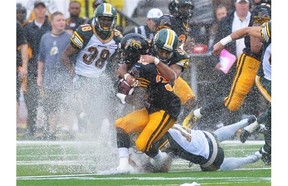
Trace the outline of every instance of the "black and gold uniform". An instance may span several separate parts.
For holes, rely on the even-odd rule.
[[[164,79],[159,72],[154,64],[149,64],[145,65],[140,63],[136,63],[133,67],[130,72],[138,81],[137,87],[146,88],[147,99],[144,104],[146,108],[144,109],[137,110],[117,120],[115,124],[116,128],[120,128],[129,134],[137,132],[141,132],[139,136],[136,141],[136,145],[137,149],[141,151],[146,153],[147,155],[151,155],[150,149],[153,143],[161,138],[174,123],[175,123],[180,112],[180,100],[173,92],[173,85],[169,82]]]
[[[196,96],[195,95],[194,93],[187,82],[185,81],[179,76],[175,81],[174,84],[174,90],[175,94],[179,97],[181,101],[181,105],[183,105],[187,103],[190,99],[193,99],[194,100]],[[170,58],[164,63],[170,66],[174,64],[175,64],[181,67],[182,71],[182,72],[186,69],[188,68],[189,59],[189,55],[183,50],[181,49],[177,49],[173,54],[171,58]]]
[[[237,111],[242,105],[247,95],[251,89],[254,84],[255,78],[261,63],[262,49],[262,44],[260,39],[255,37],[245,36],[245,44],[246,46],[237,62],[237,72],[234,77],[232,85],[230,89],[229,95],[223,99],[223,97],[216,99],[212,102],[205,104],[201,108],[197,109],[189,114],[185,122],[189,123],[189,122],[193,123],[203,116],[216,111],[217,110],[225,109],[226,108],[231,111]],[[271,11],[270,6],[264,5],[257,5],[253,10],[251,15],[251,19],[250,26],[259,26],[266,21],[270,20],[271,16]]]
[[[254,38],[246,35],[245,40],[245,47],[243,50],[243,52],[237,62],[237,71],[232,84],[228,97],[225,98],[225,105],[229,110],[234,111],[238,110],[242,105],[246,96],[249,92],[254,84],[254,80],[255,78],[261,63],[262,50],[260,45],[259,49],[253,50],[253,46],[250,46],[261,42],[259,38]],[[271,16],[271,10],[269,6],[263,5],[257,5],[252,11],[251,18],[249,26],[259,26],[265,22],[270,20]]]
[[[188,0],[184,0],[176,1],[174,0],[169,3],[168,7],[170,12],[170,14],[166,14],[159,18],[159,25],[157,29],[158,30],[160,30],[164,28],[168,28],[171,29],[177,34],[179,42],[178,46],[182,51],[181,53],[187,53],[183,51],[183,50],[184,44],[189,36],[190,28],[188,20],[192,17],[192,11],[194,7],[192,1]],[[194,102],[196,98],[195,94],[188,83],[180,76],[176,79],[174,87],[175,91],[175,92],[180,98],[184,109],[183,113],[184,118],[188,113],[194,106]],[[186,68],[188,67],[189,57],[188,53],[187,56],[187,64]]]
[[[125,59],[128,60],[127,56],[134,56],[129,63],[130,67],[128,73],[135,78],[135,82],[137,82],[134,87],[134,97],[136,96],[141,99],[145,106],[145,108],[134,111],[116,120],[115,125],[117,132],[117,144],[118,148],[130,148],[130,143],[129,134],[140,132],[140,134],[136,141],[136,145],[137,149],[145,153],[151,157],[155,157],[159,150],[151,148],[153,143],[161,138],[176,121],[180,112],[181,105],[180,100],[173,92],[173,83],[166,80],[161,75],[155,64],[147,64],[137,63],[140,55],[147,54],[148,44],[145,38],[139,34],[132,33],[124,36],[120,44],[121,49],[126,50]],[[135,56],[134,48],[144,50],[139,50],[138,56]],[[126,102],[133,105],[135,103],[126,98]]]

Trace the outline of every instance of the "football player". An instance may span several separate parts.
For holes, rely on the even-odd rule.
[[[177,44],[179,40],[177,34],[172,30],[168,28],[163,28],[156,34],[153,40],[153,46],[150,50],[149,54],[151,53],[152,55],[145,55],[149,53],[142,54],[139,62],[144,63],[154,63],[154,56],[156,56],[159,60],[157,67],[163,77],[167,80],[174,83],[175,88],[174,89],[175,94],[180,98],[182,106],[189,100],[186,98],[195,98],[195,94],[190,94],[185,91],[190,88],[187,83],[182,86],[178,86],[178,80],[181,74],[188,66],[189,59],[189,55],[182,49],[178,48]],[[123,64],[118,69],[118,75],[123,78],[127,70],[127,64]],[[127,79],[128,83],[130,81],[130,77],[128,75]],[[171,48],[176,48],[175,50]]]
[[[116,23],[117,15],[116,9],[110,3],[102,3],[96,8],[94,18],[96,24],[87,24],[81,25],[73,32],[70,43],[62,55],[62,61],[71,75],[74,77],[73,81],[75,89],[77,92],[77,99],[79,102],[75,109],[81,110],[81,116],[89,116],[85,118],[91,121],[89,122],[102,120],[94,117],[102,117],[107,115],[113,108],[105,110],[109,106],[114,104],[107,104],[108,99],[110,101],[111,90],[113,90],[113,84],[110,76],[109,75],[113,70],[107,67],[118,65],[113,59],[116,55],[119,43],[122,37],[122,34],[114,28]],[[75,66],[70,58],[75,56],[76,54],[76,61]]]
[[[173,93],[173,83],[165,79],[156,67],[160,61],[157,57],[153,57],[155,62],[151,64],[136,63],[140,60],[140,56],[147,53],[149,49],[149,43],[144,37],[139,34],[128,34],[121,39],[120,47],[124,59],[129,65],[129,70],[124,76],[125,81],[132,87],[135,89],[132,95],[126,95],[122,93],[118,93],[117,95],[123,102],[127,102],[129,104],[134,104],[137,99],[136,103],[142,102],[145,107],[134,111],[116,120],[115,125],[117,133],[117,143],[119,155],[119,165],[117,168],[118,173],[126,173],[133,172],[133,167],[128,163],[129,157],[129,151],[130,143],[129,134],[137,132],[140,133],[135,142],[136,148],[153,159],[156,167],[161,167],[163,161],[167,156],[154,147],[154,143],[160,139],[167,131],[170,127],[174,125],[180,112],[180,99]],[[169,43],[169,50],[174,51],[177,49],[178,40],[176,34],[174,33],[173,41]],[[167,73],[174,73],[172,69],[168,68]],[[129,76],[130,80],[127,81]]]
[[[183,48],[186,41],[189,36],[190,31],[189,20],[192,16],[194,7],[192,0],[172,0],[168,5],[168,7],[170,14],[166,14],[160,17],[159,24],[156,30],[160,30],[164,28],[168,28],[173,30],[177,34],[179,42],[179,50],[182,50],[182,54],[184,52]],[[183,110],[183,112],[180,116],[178,121],[182,123],[182,121],[196,105],[196,96],[195,94],[189,85],[181,76],[177,74],[177,78],[175,82],[174,89],[176,94],[180,97]],[[188,68],[189,56],[188,56],[188,61],[185,68]],[[182,124],[186,126],[188,124],[184,123]],[[169,77],[163,77],[169,79]],[[171,68],[176,69],[171,66]],[[170,78],[172,78],[173,74]]]
[[[220,170],[224,171],[237,169],[247,164],[254,163],[259,160],[263,156],[257,151],[249,156],[243,157],[226,157],[223,149],[220,144],[220,142],[231,139],[235,136],[238,130],[246,126],[248,126],[256,120],[255,116],[252,115],[247,118],[233,124],[220,128],[213,132],[209,132],[204,130],[194,130],[188,129],[184,127],[179,124],[174,124],[168,131],[155,145],[159,147],[163,153],[167,153],[170,158],[170,162],[165,164],[160,168],[156,168],[150,162],[145,155],[137,155],[131,154],[131,164],[136,167],[138,171],[151,172],[168,172],[172,163],[172,159],[176,158],[180,158],[188,161],[194,164],[199,165],[202,171],[215,171]]]
[[[216,110],[227,109],[230,111],[237,111],[241,107],[243,103],[245,98],[254,84],[255,78],[261,63],[262,49],[262,43],[260,39],[255,37],[242,35],[243,38],[245,36],[245,46],[246,46],[243,50],[243,52],[237,62],[237,70],[228,96],[223,99],[222,97],[217,99],[210,103],[204,104],[202,107],[191,112],[186,119],[185,122],[191,125],[203,116]],[[261,5],[256,6],[252,11],[251,15],[250,26],[259,26],[265,22],[270,20],[271,16],[271,10],[269,4]],[[214,55],[218,55],[227,43],[231,41],[229,37],[225,37],[219,42],[215,44],[213,52]]]
[[[263,41],[263,48],[262,46],[263,53],[261,59],[261,67],[258,72],[255,78],[255,83],[259,91],[268,102],[270,103],[268,109],[263,113],[258,116],[256,121],[252,124],[244,128],[244,129],[240,135],[240,140],[244,143],[251,134],[251,133],[260,128],[262,122],[265,124],[264,132],[264,136],[265,142],[264,146],[259,150],[262,155],[262,159],[266,165],[271,165],[271,21],[267,21],[260,26],[247,27],[234,32],[222,40],[222,42],[216,43],[213,50],[213,53],[217,54],[222,50],[224,45],[232,41],[247,35],[253,36],[258,38]]]

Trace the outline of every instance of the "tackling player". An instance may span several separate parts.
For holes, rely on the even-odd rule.
[[[177,34],[179,42],[178,47],[179,45],[179,50],[182,50],[182,54],[184,52],[183,48],[186,41],[189,36],[190,28],[189,24],[189,20],[192,16],[194,7],[192,0],[171,0],[168,7],[170,14],[166,14],[160,17],[158,29],[156,30],[160,30],[164,28],[168,28],[173,30]],[[179,96],[183,110],[183,112],[178,119],[181,124],[183,120],[187,116],[191,109],[193,109],[196,105],[196,101],[195,103],[196,96],[195,94],[189,85],[177,72],[176,65],[170,66],[177,74],[177,78],[175,81],[174,89],[176,94]],[[187,64],[185,61],[185,68],[188,68],[189,57],[187,53]],[[169,76],[163,76],[167,79],[173,78],[173,74]],[[163,73],[163,69],[160,69],[162,66],[158,69]],[[187,125],[184,122],[183,125]],[[156,67],[158,68],[160,66],[160,65]]]

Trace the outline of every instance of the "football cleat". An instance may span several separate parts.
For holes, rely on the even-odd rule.
[[[259,151],[260,154],[262,155],[261,160],[267,165],[271,165],[271,154],[267,153],[263,148],[262,146]]]
[[[116,168],[115,174],[132,174],[136,172],[136,171],[130,164],[122,165],[124,164],[120,165]]]
[[[240,141],[243,143],[245,143],[249,136],[251,136],[251,134],[259,128],[259,125],[255,117],[253,116],[252,116],[248,118],[248,121],[249,125],[243,128],[243,129],[240,134]]]
[[[243,129],[240,134],[240,141],[243,143],[245,143],[248,138],[248,137],[252,134],[247,131],[248,130]]]

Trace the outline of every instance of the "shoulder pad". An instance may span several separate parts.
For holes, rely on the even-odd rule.
[[[114,36],[118,36],[123,37],[122,33],[118,30],[114,28],[113,30],[114,34]]]
[[[80,25],[73,33],[71,38],[70,39],[73,47],[80,49],[84,47],[88,42],[92,36],[93,34],[93,29],[91,25],[89,24],[83,24],[85,25]]]
[[[118,30],[117,29],[113,29],[113,33],[114,37],[113,39],[117,42],[115,43],[120,43],[122,38],[123,38],[123,37],[122,33]]]
[[[174,63],[184,68],[184,69],[188,68],[188,64],[190,60],[190,55],[189,57],[188,53],[183,50],[178,48],[176,52],[175,51],[174,60],[173,58]]]
[[[261,35],[264,41],[268,43],[271,42],[271,21],[267,22],[266,22],[261,25]]]

